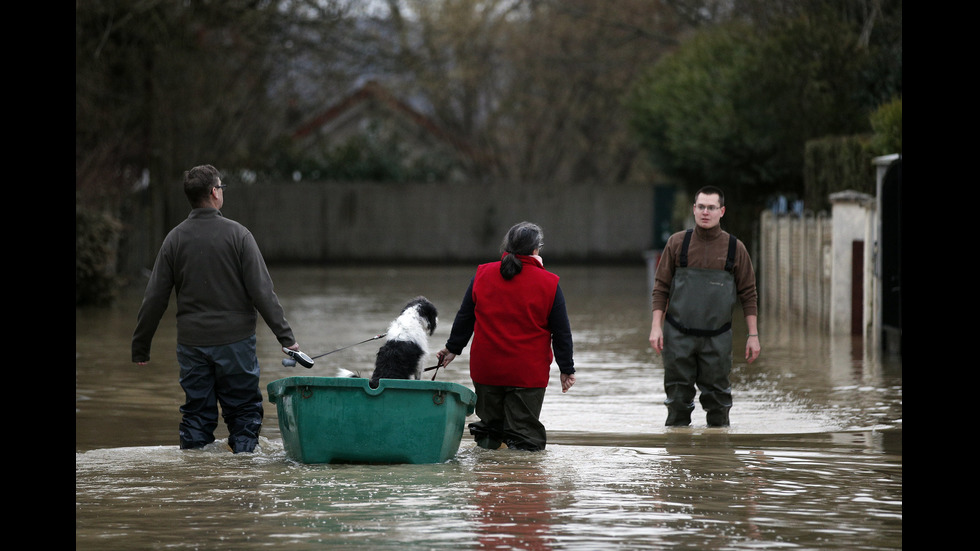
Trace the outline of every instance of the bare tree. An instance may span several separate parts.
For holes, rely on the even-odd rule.
[[[536,2],[515,25],[512,39],[507,42],[507,54],[515,73],[500,104],[506,106],[493,129],[509,177],[534,182],[559,182],[582,181],[603,185],[620,183],[648,175],[636,173],[639,151],[628,129],[627,118],[622,106],[623,95],[639,72],[651,65],[673,45],[682,28],[673,13],[659,2],[643,1],[600,2],[585,0],[556,2]]]
[[[148,209],[148,213],[130,216],[130,223],[146,225],[126,234],[150,234],[146,248],[153,251],[165,232],[167,197],[182,171],[196,164],[211,163],[220,168],[245,166],[268,148],[285,127],[288,104],[273,93],[295,39],[304,28],[322,30],[345,20],[351,0],[295,0],[287,2],[266,2],[255,0],[227,0],[219,2],[173,2],[165,0],[115,1],[80,0],[76,5],[76,204],[118,215],[121,209]],[[135,184],[146,189],[136,196],[131,193]]]
[[[484,174],[503,180],[540,183],[583,181],[606,185],[638,178],[639,150],[630,135],[621,99],[633,78],[672,46],[684,27],[673,10],[658,1],[642,0],[597,1],[593,0],[388,0],[393,41],[391,59],[398,63],[389,67],[403,93],[422,98],[442,125],[468,138],[490,160],[483,166]]]

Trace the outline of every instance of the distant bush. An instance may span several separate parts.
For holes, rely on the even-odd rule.
[[[116,272],[116,262],[117,244],[121,229],[120,221],[107,215],[76,208],[76,307],[92,305],[102,306],[111,304],[115,297],[119,282]]]
[[[871,116],[871,124],[874,131],[874,136],[872,142],[872,147],[875,155],[902,154],[902,99],[899,97],[879,107]]]
[[[807,141],[804,154],[804,170],[805,204],[809,210],[816,212],[830,209],[829,195],[840,191],[851,190],[875,195],[875,174],[872,161],[873,155],[870,148],[871,137],[866,135],[831,137]]]
[[[804,173],[805,203],[808,209],[815,212],[830,209],[829,195],[836,192],[850,190],[866,193],[873,196],[876,192],[875,169],[872,162],[875,157],[897,153],[901,155],[902,125],[902,100],[899,98],[883,105],[871,114],[870,120],[873,133],[869,135],[831,136],[807,141],[804,152]]]

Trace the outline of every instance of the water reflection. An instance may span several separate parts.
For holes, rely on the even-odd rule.
[[[701,420],[688,428],[665,430],[661,365],[646,343],[649,323],[645,267],[557,267],[569,305],[580,381],[568,395],[549,387],[542,418],[549,431],[548,450],[537,454],[475,448],[466,435],[455,459],[439,465],[304,465],[289,461],[282,447],[274,405],[268,405],[258,454],[232,455],[221,442],[194,453],[177,449],[178,407],[183,400],[176,379],[173,320],[164,319],[154,343],[152,364],[142,368],[129,363],[129,342],[139,301],[138,289],[113,308],[76,311],[76,549],[327,549],[343,545],[368,549],[664,549],[749,549],[783,547],[798,549],[900,549],[902,545],[902,383],[900,358],[877,358],[850,341],[762,320],[764,353],[754,365],[736,361],[732,378],[735,395],[731,429],[706,428]],[[465,267],[273,268],[277,289],[303,348],[317,354],[379,334],[408,298],[423,293],[441,309],[441,322],[431,342],[442,345],[472,269]],[[296,375],[331,375],[337,367],[369,369],[377,346],[367,344],[318,360],[313,370],[282,367],[282,355],[271,336],[258,342],[264,389],[271,380]],[[438,379],[470,386],[465,352]]]
[[[505,463],[488,458],[473,464],[473,485],[469,492],[474,506],[477,538],[481,549],[525,549],[529,550],[550,549],[554,541],[551,526],[555,519],[553,512],[560,504],[556,503],[564,493],[562,487],[550,478],[539,462],[549,459],[543,454],[518,454],[515,460]],[[495,452],[478,452],[490,455]]]

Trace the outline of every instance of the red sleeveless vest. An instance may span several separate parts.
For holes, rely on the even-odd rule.
[[[516,255],[523,263],[522,271],[509,281],[500,275],[500,261],[478,266],[473,285],[472,297],[475,304],[475,322],[470,354],[470,373],[473,381],[481,384],[533,388],[547,387],[553,356],[548,318],[551,312],[559,280],[557,275],[545,270],[538,260],[530,256]]]

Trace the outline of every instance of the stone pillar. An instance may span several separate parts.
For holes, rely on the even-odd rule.
[[[867,242],[868,217],[873,205],[873,197],[859,192],[850,190],[831,194],[833,234],[832,245],[832,266],[830,308],[830,334],[850,334],[852,325],[852,290],[854,285],[864,286],[864,278],[854,282],[853,273],[853,245],[855,241],[863,242],[866,251],[875,244]],[[873,266],[865,265],[865,270],[871,270]]]

